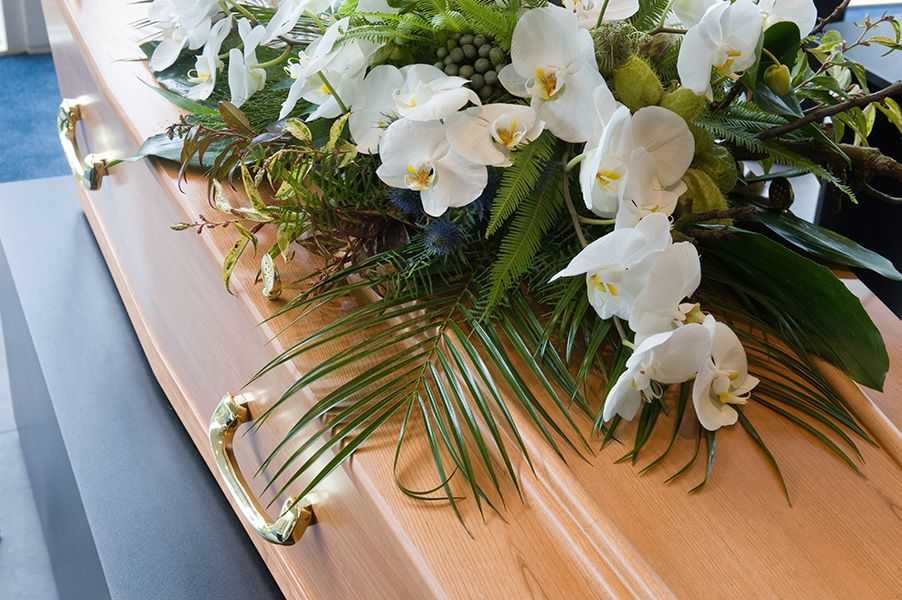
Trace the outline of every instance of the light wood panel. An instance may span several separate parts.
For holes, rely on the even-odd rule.
[[[632,466],[612,464],[624,449],[614,446],[585,461],[568,453],[566,467],[526,425],[522,431],[536,467],[535,477],[522,465],[523,502],[511,494],[503,518],[487,512],[483,521],[471,500],[461,504],[473,537],[469,537],[446,506],[413,502],[396,490],[392,471],[393,435],[383,434],[319,487],[315,499],[318,522],[295,547],[279,548],[254,540],[287,596],[323,598],[622,597],[892,597],[902,586],[902,522],[902,470],[877,448],[863,447],[867,480],[860,478],[814,440],[761,408],[752,407],[752,417],[779,459],[793,496],[793,507],[786,504],[764,459],[739,427],[719,433],[714,478],[700,494],[685,494],[702,473],[697,468],[687,481],[665,485],[662,480],[687,458],[691,444],[685,439],[665,469],[640,476]],[[202,236],[172,232],[167,226],[208,211],[202,178],[192,175],[179,189],[172,166],[144,162],[117,166],[98,192],[82,192],[83,204],[157,377],[208,463],[206,424],[222,393],[237,390],[248,377],[281,349],[281,341],[266,343],[280,323],[257,326],[275,307],[249,287],[257,265],[243,259],[235,273],[234,297],[224,294],[218,268],[231,243],[230,234],[217,231]],[[144,140],[178,119],[178,111],[140,82],[152,80],[135,47],[141,34],[128,27],[147,7],[106,0],[44,0],[63,95],[89,97],[84,140],[91,151],[130,154]],[[250,474],[321,389],[300,394],[253,436],[239,436],[236,445],[244,471]],[[898,427],[900,392],[898,372],[892,372],[886,393],[861,406]],[[900,351],[900,324],[852,281],[885,334],[895,365]],[[250,390],[265,405],[311,363],[277,370]],[[432,466],[410,455],[401,472],[413,481],[425,482]],[[325,313],[289,331],[288,340],[321,324]],[[658,435],[649,447],[646,461],[663,448],[666,435]],[[299,257],[298,274],[314,264],[312,256]]]

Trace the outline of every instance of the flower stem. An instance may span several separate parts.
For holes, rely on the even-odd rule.
[[[257,18],[249,11],[235,0],[229,0],[229,3],[239,12],[246,17],[253,23],[258,22]]]
[[[575,166],[583,161],[587,156],[586,152],[580,154],[573,157],[570,161],[566,163],[565,168],[565,172],[571,171]]]
[[[636,347],[628,338],[624,326],[620,318],[616,315],[612,317],[612,318],[619,335],[621,339],[622,344],[634,351]]]
[[[592,225],[611,225],[615,224],[616,219],[597,219],[580,216],[577,217],[581,223]]]
[[[657,27],[648,34],[651,35],[655,35],[661,33],[667,33],[672,34],[683,35],[687,33],[687,29],[678,28],[674,28],[659,26],[661,27]]]
[[[609,3],[609,0],[604,0],[595,27],[596,28],[600,27],[603,21],[603,18]]]
[[[290,55],[293,45],[286,45],[285,50],[278,56],[272,60],[257,64],[257,67],[265,69],[279,64],[287,60]]]
[[[562,189],[565,202],[568,211],[576,234],[580,242],[582,247],[586,247],[588,243],[582,230],[579,216],[572,201],[569,186],[569,174],[566,169],[568,162],[569,149],[565,154],[563,160],[565,167],[563,175]]]
[[[347,107],[342,100],[335,89],[328,80],[324,74],[320,71],[318,75],[329,92],[335,99],[343,113],[344,114],[348,113],[349,111]]]
[[[771,52],[766,48],[762,47],[761,49],[763,54],[765,55],[772,60],[774,64],[779,65],[781,64],[780,60]]]

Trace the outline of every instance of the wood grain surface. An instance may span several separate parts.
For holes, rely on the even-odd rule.
[[[250,534],[286,595],[292,598],[700,598],[893,598],[902,591],[902,469],[886,451],[862,443],[864,479],[813,438],[757,405],[748,411],[780,463],[794,501],[789,507],[761,453],[740,427],[720,430],[713,477],[702,492],[686,493],[703,476],[701,463],[683,480],[668,485],[663,482],[692,452],[688,429],[665,467],[639,476],[637,467],[613,462],[625,450],[615,444],[584,460],[571,453],[564,465],[517,413],[536,474],[520,462],[522,502],[511,489],[503,514],[480,514],[470,499],[461,504],[469,535],[446,505],[412,501],[397,490],[392,469],[394,434],[386,430],[319,486],[313,497],[318,521],[295,547],[275,547]],[[208,418],[224,392],[235,391],[289,341],[317,327],[363,297],[295,325],[281,338],[269,341],[284,322],[260,323],[276,308],[251,287],[257,262],[243,258],[235,272],[232,296],[224,292],[218,270],[232,241],[230,232],[217,230],[200,235],[169,230],[171,224],[209,213],[203,176],[191,175],[179,187],[172,165],[146,161],[117,165],[97,192],[80,191],[82,202],[152,366],[172,404],[213,471],[207,436]],[[137,47],[143,35],[129,25],[143,16],[147,5],[110,0],[43,0],[62,94],[86,100],[83,149],[115,156],[131,155],[142,141],[179,119],[179,110],[145,87],[152,79]],[[859,397],[857,385],[842,381],[864,424],[883,428],[883,445],[900,446],[902,334],[898,320],[851,275],[847,280],[884,333],[893,363],[884,393]],[[235,438],[243,472],[250,474],[323,389],[301,392],[254,434]],[[274,371],[246,391],[255,397],[256,415],[316,358]],[[400,468],[406,482],[430,483],[432,463],[413,447]],[[668,418],[647,449],[646,462],[664,448]],[[299,277],[317,263],[312,256],[299,255],[294,273]],[[266,473],[251,482],[257,492],[264,487]]]

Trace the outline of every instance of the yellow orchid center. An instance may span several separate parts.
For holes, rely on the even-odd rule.
[[[323,83],[320,87],[320,92],[325,95],[331,95],[331,92],[328,87],[324,84]]]
[[[537,68],[536,71],[535,83],[540,95],[543,100],[549,100],[555,95],[559,88],[558,89],[557,73],[553,71],[547,72],[541,68]]]
[[[738,77],[731,69],[736,59],[741,56],[741,51],[730,48],[728,48],[726,52],[727,59],[721,65],[716,68],[717,73],[725,77],[733,79],[738,79]]]
[[[405,176],[405,180],[410,189],[423,191],[427,189],[435,182],[435,172],[431,165],[427,163],[423,163],[418,166],[409,163],[407,167],[408,172]]]
[[[614,297],[618,296],[618,288],[612,283],[603,281],[597,273],[590,276],[589,280],[591,285],[593,285],[598,292],[609,294]]]
[[[613,170],[607,169],[600,169],[596,175],[596,179],[598,183],[605,186],[617,181],[622,177],[621,173]]]

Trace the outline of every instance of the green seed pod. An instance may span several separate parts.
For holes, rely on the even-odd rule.
[[[470,65],[464,65],[459,67],[458,72],[458,76],[469,79],[473,76],[475,72],[474,68]]]
[[[486,44],[488,40],[487,36],[482,34],[478,34],[474,36],[472,43],[478,47]]]
[[[474,64],[475,70],[480,73],[484,73],[490,70],[492,66],[491,62],[485,58],[478,58]]]
[[[780,96],[788,94],[792,88],[792,78],[789,68],[783,64],[771,64],[765,71],[763,78],[768,87],[775,93]]]
[[[489,58],[492,48],[489,44],[484,44],[478,47],[478,57]]]
[[[446,58],[448,56],[449,52],[448,48],[442,47],[437,50],[436,54],[437,58],[442,59]]]
[[[442,61],[440,61],[435,63],[432,65],[439,69],[442,70],[444,69],[445,65]]]
[[[645,61],[637,56],[633,56],[622,66],[614,71],[614,90],[621,102],[634,111],[649,105],[656,105],[661,101],[663,94],[663,87],[657,76]]]
[[[484,85],[481,89],[480,87],[478,94],[482,100],[486,100],[490,98],[494,92],[494,88],[488,85]]]
[[[477,49],[474,45],[470,44],[466,44],[461,47],[464,55],[466,59],[473,59],[477,57]]]
[[[453,58],[450,55],[445,57],[444,62],[443,60],[444,65],[449,65],[454,64]]]
[[[701,114],[705,106],[705,97],[696,95],[692,90],[682,87],[674,91],[665,93],[662,98],[660,105],[676,113],[689,123]]]
[[[682,179],[687,184],[687,190],[680,198],[677,209],[681,214],[686,211],[689,199],[691,198],[692,212],[696,214],[716,210],[722,210],[729,208],[726,199],[718,186],[705,172],[699,169],[689,168]],[[713,223],[728,224],[730,220],[724,219],[709,221]]]
[[[451,50],[449,54],[449,58],[451,58],[452,63],[457,64],[461,63],[464,58],[464,53],[462,48],[458,47]]]
[[[727,193],[735,187],[738,177],[738,171],[735,159],[726,147],[715,145],[694,157],[692,167],[702,170],[711,178],[722,192]]]
[[[457,76],[459,72],[459,67],[455,64],[449,64],[451,65],[446,65],[444,69],[444,73],[449,76]]]
[[[490,70],[484,73],[485,84],[489,85],[494,85],[499,82],[497,72],[493,70]]]
[[[713,136],[705,130],[689,122],[688,125],[689,129],[693,136],[695,143],[695,155],[701,154],[711,149],[714,145]]]
[[[475,37],[471,34],[463,34],[460,38],[459,40],[461,45],[472,44]]]
[[[638,52],[640,44],[648,36],[640,32],[626,21],[605,22],[591,32],[593,38],[599,70],[608,81],[613,75],[615,70],[620,67]]]
[[[788,179],[784,177],[780,177],[771,181],[768,190],[768,198],[772,209],[782,211],[789,209],[793,203],[794,199],[794,191],[792,185]]]
[[[492,63],[492,64],[497,65],[501,64],[505,62],[507,57],[503,50],[499,47],[496,46],[491,48],[490,52],[488,57]]]
[[[475,73],[469,77],[470,81],[470,87],[474,90],[479,90],[485,85],[485,81],[483,75],[478,73]]]
[[[456,32],[452,34],[452,39],[456,41],[461,39],[461,38],[463,34],[459,32]]]

